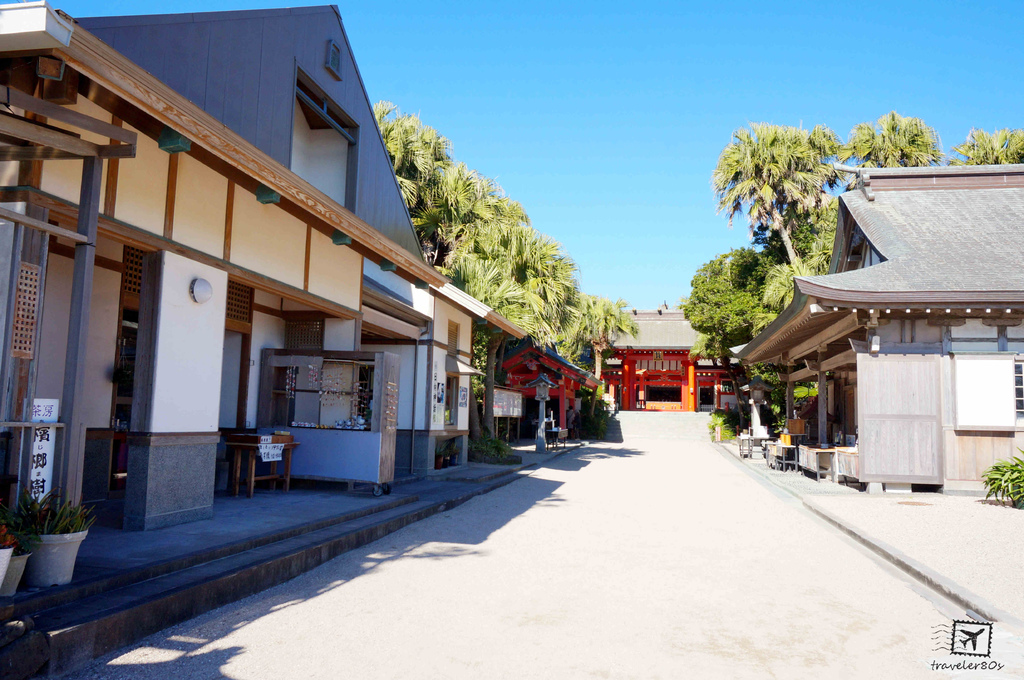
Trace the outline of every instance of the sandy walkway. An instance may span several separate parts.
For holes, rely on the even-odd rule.
[[[932,626],[948,623],[948,617],[906,583],[792,503],[781,500],[705,443],[628,438],[625,444],[585,448],[566,455],[533,475],[341,557],[289,583],[168,630],[115,657],[105,659],[78,677],[129,678],[401,678],[405,679],[576,678],[939,678],[946,674],[930,670]]]

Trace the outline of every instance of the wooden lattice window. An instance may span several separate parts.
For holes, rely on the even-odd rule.
[[[26,359],[32,359],[34,354],[38,305],[40,293],[40,266],[22,262],[18,274],[13,322],[11,357]]]
[[[454,356],[458,355],[459,324],[449,321],[448,324],[448,346],[447,351],[449,355]]]
[[[127,294],[135,295],[137,296],[141,294],[142,281],[142,271],[144,251],[128,246],[124,246],[123,257],[122,291]]]
[[[288,320],[285,326],[285,348],[291,350],[323,350],[324,320]]]
[[[246,285],[233,281],[228,282],[226,309],[226,319],[247,324],[252,324],[252,308],[254,289]]]

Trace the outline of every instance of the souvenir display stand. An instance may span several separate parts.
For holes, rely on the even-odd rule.
[[[371,352],[265,349],[262,353],[259,403],[257,426],[259,434],[289,433],[301,447],[301,454],[292,460],[291,473],[292,478],[352,483],[356,482],[373,483],[375,496],[389,492],[394,477],[395,445],[397,423],[399,356],[385,352]]]

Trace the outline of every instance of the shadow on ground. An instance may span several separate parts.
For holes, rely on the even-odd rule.
[[[301,603],[341,587],[360,576],[368,574],[389,563],[405,559],[455,559],[479,554],[479,548],[491,535],[519,516],[536,507],[556,508],[563,502],[557,493],[563,482],[524,474],[514,482],[516,493],[502,493],[502,489],[474,498],[464,507],[460,506],[436,515],[429,524],[417,523],[331,561],[284,584],[167,629],[140,642],[134,648],[146,649],[145,660],[134,663],[119,662],[117,658],[128,650],[121,650],[99,660],[71,678],[93,678],[99,673],[120,677],[161,679],[171,677],[214,679],[230,677],[223,673],[224,666],[245,649],[209,647],[231,633],[269,614]],[[575,472],[597,461],[641,455],[640,450],[609,446],[604,442],[597,445],[580,448],[531,469],[548,469]],[[188,637],[182,633],[202,628],[202,637]]]

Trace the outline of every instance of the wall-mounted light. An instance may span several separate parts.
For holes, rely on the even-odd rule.
[[[209,281],[202,278],[194,278],[190,284],[189,293],[192,300],[199,304],[203,304],[209,301],[213,296],[213,288]]]

